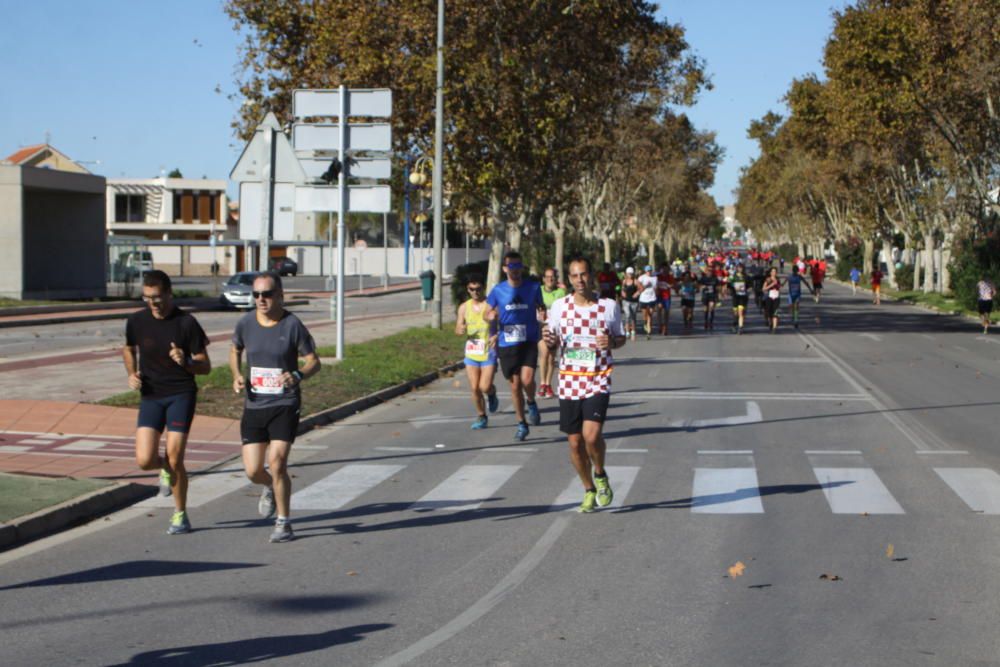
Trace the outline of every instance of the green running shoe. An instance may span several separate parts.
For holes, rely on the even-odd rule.
[[[168,497],[172,495],[172,491],[173,477],[169,471],[164,468],[160,470],[159,477],[159,495],[163,497]]]
[[[185,511],[180,511],[173,514],[166,534],[172,535],[183,534],[191,532],[191,526]]]
[[[597,499],[597,491],[586,491],[582,502],[578,509],[579,513],[590,513],[595,510]]]
[[[597,489],[596,494],[596,502],[599,507],[604,507],[608,505],[612,502],[614,495],[607,476],[599,477],[595,475],[594,478],[595,485]]]

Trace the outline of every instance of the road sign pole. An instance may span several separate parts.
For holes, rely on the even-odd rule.
[[[444,74],[444,0],[438,0],[437,51],[437,74],[436,97],[435,142],[433,169],[433,215],[434,271],[435,275],[432,314],[432,327],[438,329],[442,327],[443,306],[442,287],[444,276],[442,247],[443,233],[443,208],[442,204],[443,178],[443,126],[444,104],[443,96]]]
[[[338,256],[336,304],[337,308],[336,341],[336,359],[342,360],[344,355],[344,274],[346,233],[345,224],[348,206],[346,184],[347,186],[348,170],[345,148],[347,144],[348,108],[346,87],[342,84],[339,88],[339,146],[338,153],[341,166],[341,170],[338,179],[338,196],[340,204],[338,214]]]

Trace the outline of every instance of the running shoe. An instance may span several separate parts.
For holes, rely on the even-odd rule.
[[[540,425],[541,421],[540,413],[536,402],[529,402],[527,405],[527,417],[530,424],[536,426]]]
[[[488,422],[488,418],[484,415],[480,415],[472,424],[470,428],[473,430],[481,430],[487,428]]]
[[[518,425],[514,438],[515,440],[520,441],[524,441],[529,434],[529,429],[527,423],[521,421]]]
[[[604,507],[608,505],[612,502],[614,495],[607,476],[605,473],[605,476],[601,477],[595,475],[594,480],[597,491],[596,492],[596,502],[599,507]]]
[[[258,504],[258,512],[261,517],[268,518],[274,515],[276,508],[276,504],[272,487],[266,487],[262,492]]]
[[[167,469],[161,468],[159,475],[159,495],[163,497],[168,497],[172,495],[172,491],[173,477]]]
[[[295,538],[291,523],[287,521],[280,521],[275,523],[274,529],[270,535],[269,542],[274,543],[288,542]]]
[[[594,511],[597,503],[597,495],[596,491],[586,491],[583,500],[578,509],[578,512],[583,513],[590,513]]]
[[[178,511],[173,514],[166,534],[173,535],[189,533],[191,530],[191,526],[185,511]]]
[[[497,412],[499,404],[498,398],[495,392],[494,392],[487,395],[487,399],[488,409],[491,414]]]

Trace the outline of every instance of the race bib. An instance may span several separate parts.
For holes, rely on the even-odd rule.
[[[250,387],[253,392],[259,394],[270,394],[274,395],[284,393],[284,387],[281,378],[283,371],[277,368],[267,368],[251,367],[250,372]]]
[[[589,369],[594,369],[596,365],[596,350],[591,348],[567,348],[564,353],[566,363],[577,367],[581,367]]]
[[[779,298],[780,292],[777,290],[772,289],[768,291],[768,298],[772,299],[773,300]]]
[[[466,341],[465,352],[465,356],[470,357],[481,356],[486,354],[486,341],[482,339],[477,338],[473,339],[469,339]]]
[[[513,343],[519,343],[527,341],[526,325],[522,324],[515,324],[513,325],[505,325],[503,331],[506,342]]]

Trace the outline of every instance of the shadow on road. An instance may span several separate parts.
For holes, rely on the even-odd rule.
[[[236,569],[264,567],[264,564],[199,561],[201,562],[150,560],[136,560],[109,565],[4,587],[0,587],[0,591],[23,588],[114,581],[132,579],[169,576]]]
[[[129,661],[120,665],[182,665],[186,667],[204,667],[210,665],[227,665],[257,662],[305,654],[363,640],[365,635],[395,627],[391,624],[379,623],[346,627],[313,634],[267,636],[235,641],[175,647],[150,651],[134,655]]]

